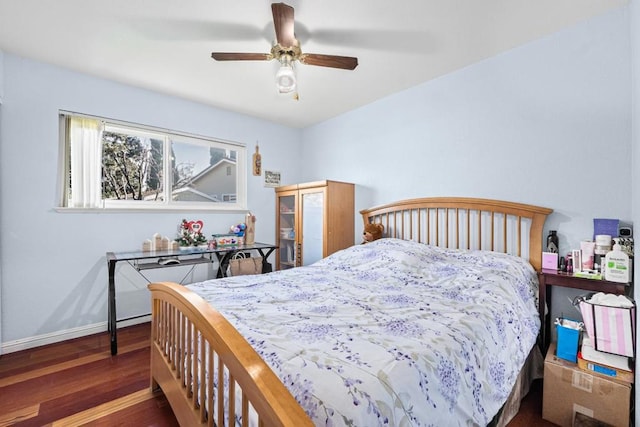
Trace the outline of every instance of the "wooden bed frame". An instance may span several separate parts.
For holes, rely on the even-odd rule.
[[[384,236],[416,241],[447,248],[478,249],[507,253],[528,259],[536,271],[540,271],[542,252],[542,231],[546,217],[554,210],[526,204],[486,199],[470,198],[439,197],[433,198],[409,199],[360,211],[364,223],[382,223],[385,227]]]
[[[180,425],[189,426],[221,426],[230,425],[224,414],[236,413],[236,402],[239,402],[243,426],[249,425],[249,417],[256,426],[283,426],[300,427],[313,425],[302,408],[279,379],[248,343],[224,317],[196,294],[176,283],[151,283],[152,305],[151,383],[152,389],[162,388]],[[454,248],[485,249],[513,254],[527,258],[537,271],[541,267],[542,230],[546,216],[551,213],[551,209],[517,203],[484,199],[462,198],[422,198],[402,201],[361,211],[365,223],[378,222],[385,226],[385,236]],[[225,383],[224,390],[214,388],[215,383]],[[217,369],[217,378],[212,377]]]

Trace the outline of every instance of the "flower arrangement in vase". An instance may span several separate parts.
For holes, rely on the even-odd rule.
[[[178,237],[175,239],[178,243],[180,249],[186,249],[196,247],[207,247],[207,239],[202,232],[203,227],[203,223],[201,220],[193,221],[188,221],[183,218],[178,231]]]

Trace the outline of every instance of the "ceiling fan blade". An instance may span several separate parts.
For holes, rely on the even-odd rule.
[[[354,57],[350,57],[318,54],[302,54],[299,59],[300,62],[309,65],[311,65],[352,70],[356,68],[358,64],[358,59]]]
[[[271,54],[263,53],[235,53],[217,52],[213,52],[211,55],[214,60],[221,61],[227,61],[250,60],[271,60],[272,58]]]
[[[286,48],[294,46],[296,42],[294,30],[294,8],[283,3],[273,3],[271,6],[277,43]]]

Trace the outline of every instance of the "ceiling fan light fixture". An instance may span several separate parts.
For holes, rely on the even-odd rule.
[[[296,77],[295,72],[293,68],[290,56],[285,55],[280,59],[281,65],[276,74],[276,86],[279,93],[289,93],[295,91],[296,87]]]
[[[280,94],[293,94],[294,99],[298,99],[296,69],[293,65],[296,61],[301,64],[348,70],[354,70],[358,64],[358,59],[354,57],[308,53],[302,53],[300,42],[296,39],[294,27],[294,8],[284,3],[271,3],[275,39],[269,53],[229,52],[212,52],[211,57],[217,61],[263,61],[278,60],[279,68],[275,76],[275,81],[277,89]]]

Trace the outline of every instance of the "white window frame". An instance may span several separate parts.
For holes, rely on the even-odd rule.
[[[196,211],[200,210],[229,212],[246,210],[247,182],[247,153],[246,144],[154,127],[61,110],[59,114],[60,122],[60,147],[59,202],[57,210],[62,211],[68,210],[73,211],[87,210],[92,211],[181,211],[185,210]],[[130,135],[137,135],[145,137],[153,136],[154,138],[163,140],[163,181],[165,195],[163,201],[127,200],[102,200],[99,206],[87,208],[69,207],[66,195],[69,189],[68,175],[69,167],[69,147],[67,139],[65,119],[72,116],[88,118],[101,121],[105,129],[111,131],[120,131]],[[171,182],[170,147],[173,140],[179,143],[188,143],[236,151],[236,183],[237,193],[234,202],[207,202],[173,201],[171,197]]]

